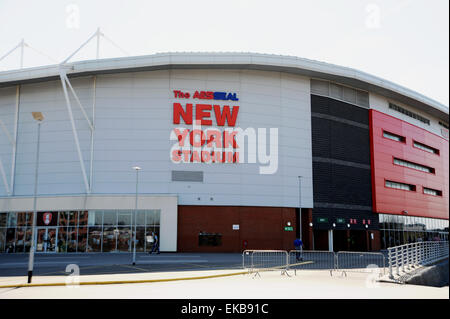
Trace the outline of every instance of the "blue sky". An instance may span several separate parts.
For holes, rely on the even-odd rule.
[[[61,62],[82,44],[98,27],[130,55],[140,55],[174,51],[247,52],[292,55],[350,67],[378,76],[419,92],[448,106],[449,102],[449,2],[445,0],[379,0],[375,1],[355,0],[267,1],[259,0],[195,1],[146,1],[130,0],[126,1],[42,0],[38,1],[0,0],[0,58],[22,39],[35,49],[53,58],[53,61],[32,49],[25,48],[24,67],[30,67]],[[18,50],[0,62],[0,71],[19,68],[20,54]],[[100,57],[124,56],[124,53],[106,41],[101,42]],[[71,60],[95,59],[95,43],[93,42]]]

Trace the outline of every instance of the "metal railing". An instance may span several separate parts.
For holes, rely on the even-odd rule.
[[[394,275],[399,276],[409,273],[409,272],[418,268],[438,261],[449,257],[449,241],[429,241],[427,242],[419,242],[397,246],[388,248],[389,278],[394,279]]]
[[[378,272],[379,275],[385,274],[386,263],[384,254],[380,252],[357,252],[341,251],[336,254],[336,270],[341,270],[344,275],[348,272],[358,272],[369,273]]]
[[[262,270],[281,270],[283,274],[287,272],[289,262],[288,257],[287,251],[281,250],[245,250],[243,253],[243,268],[248,269],[250,273],[256,272],[257,273]]]
[[[289,251],[289,258],[288,269],[296,271],[299,270],[325,270],[330,271],[330,275],[332,272],[335,268],[335,253],[328,251],[321,251],[299,250],[301,251],[294,250]]]
[[[336,253],[328,251],[316,251],[292,250],[288,252],[283,250],[246,250],[243,252],[242,267],[248,269],[249,273],[257,273],[268,270],[281,270],[281,274],[288,274],[288,270],[292,270],[296,273],[297,270],[329,270],[331,275],[334,270],[339,270],[346,274],[348,272],[362,272],[369,273],[378,272],[380,275],[385,273],[386,265],[385,254],[378,252],[349,252],[345,251]]]

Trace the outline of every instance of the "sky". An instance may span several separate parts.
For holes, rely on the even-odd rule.
[[[154,0],[41,0],[37,1],[13,0],[0,1],[0,71],[20,68],[20,50],[15,50],[5,58],[1,59],[23,39],[30,47],[25,47],[23,67],[31,67],[59,63],[69,56],[99,28],[115,45],[102,39],[100,45],[100,58],[143,55],[165,52],[249,52],[296,56],[358,69],[409,88],[448,106],[449,102],[449,0],[443,0],[291,0],[229,0],[215,1],[192,0],[186,1]],[[96,55],[96,42],[92,41],[69,61],[94,59]]]

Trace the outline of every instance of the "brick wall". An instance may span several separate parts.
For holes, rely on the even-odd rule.
[[[247,249],[276,249],[289,250],[294,249],[293,245],[296,235],[296,213],[295,208],[265,207],[212,206],[190,206],[182,205],[178,207],[178,252],[241,252],[243,249],[243,244],[244,240],[248,242]],[[219,246],[199,246],[199,232],[214,233],[220,233],[222,236],[222,244]],[[294,231],[284,231],[289,221]],[[239,230],[233,230],[233,225],[239,225]]]

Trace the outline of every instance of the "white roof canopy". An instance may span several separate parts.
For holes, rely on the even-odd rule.
[[[152,55],[107,59],[99,59],[67,63],[63,65],[55,65],[0,72],[0,88],[20,84],[54,80],[59,78],[60,68],[64,68],[68,78],[73,77],[111,73],[146,71],[168,69],[246,69],[292,73],[342,83],[363,90],[373,92],[409,105],[445,121],[448,122],[449,108],[444,105],[419,93],[383,79],[354,69],[297,57],[249,53],[162,53]]]

